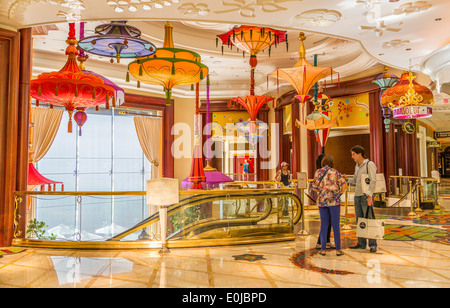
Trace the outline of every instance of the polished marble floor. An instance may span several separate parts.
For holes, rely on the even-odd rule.
[[[352,250],[347,247],[355,241],[355,229],[342,233],[344,256],[337,257],[334,250],[329,250],[326,256],[321,256],[315,248],[319,223],[317,210],[307,211],[305,228],[311,235],[298,235],[295,241],[250,245],[181,249],[172,249],[168,255],[160,256],[156,250],[63,250],[27,248],[20,252],[14,251],[20,247],[4,247],[0,250],[12,252],[0,254],[0,288],[214,288],[313,288],[317,287],[406,288],[427,287],[450,288],[450,196],[440,196],[441,210],[424,210],[417,218],[408,217],[409,209],[376,209],[377,218],[384,218],[389,226],[389,239],[378,240],[378,251],[372,254],[367,250]],[[302,227],[300,223],[296,228],[297,233]]]

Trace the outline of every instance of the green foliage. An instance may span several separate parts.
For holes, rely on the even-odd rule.
[[[46,240],[54,240],[56,239],[56,235],[52,233],[48,236],[44,236],[45,232],[47,231],[43,229],[49,227],[42,221],[37,221],[37,219],[33,219],[28,222],[28,226],[26,232],[26,236],[29,237],[36,237],[37,239]]]
[[[187,226],[193,223],[201,220],[205,218],[206,215],[201,211],[200,205],[196,205],[186,209],[185,210],[172,215],[169,217],[169,221],[173,224],[173,227],[174,231],[181,229],[183,226]],[[168,234],[170,234],[172,230],[168,230]]]

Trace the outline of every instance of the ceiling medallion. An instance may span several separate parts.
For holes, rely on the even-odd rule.
[[[242,17],[256,17],[255,10],[259,7],[264,12],[269,13],[276,12],[288,9],[277,4],[279,3],[286,2],[293,2],[291,1],[299,2],[296,0],[261,0],[257,1],[241,0],[222,0],[222,5],[225,6],[234,7],[227,10],[217,11],[213,12],[218,14],[231,12],[238,11]]]
[[[293,19],[293,23],[300,25],[310,25],[318,27],[322,27],[330,25],[340,20],[342,16],[340,12],[332,10],[322,9],[313,10],[307,11],[297,15]]]
[[[126,0],[107,0],[107,3],[110,7],[114,7],[115,12],[120,13],[126,9],[131,12],[137,11],[139,7],[147,11],[152,9],[152,6],[159,9],[165,6],[170,6],[174,3],[180,2],[180,0],[132,0],[134,1]]]

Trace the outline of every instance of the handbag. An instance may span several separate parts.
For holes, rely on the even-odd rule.
[[[376,180],[375,187],[373,193],[385,193],[386,191],[386,187],[385,178],[383,173],[378,173],[377,172],[375,182]],[[361,177],[361,186],[362,192],[363,194],[367,194],[369,190],[370,183],[370,179],[368,173],[368,165],[370,162],[369,160],[366,164],[366,170],[367,174],[362,174]]]
[[[368,209],[364,218],[360,217],[358,219],[356,236],[359,238],[376,239],[384,239],[385,231],[385,224],[384,220],[370,219],[368,217],[369,210],[371,210],[373,214],[373,217],[375,217],[373,210],[373,206],[369,206],[370,209]]]

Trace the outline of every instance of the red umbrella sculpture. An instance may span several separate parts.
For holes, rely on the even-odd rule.
[[[80,109],[97,106],[108,102],[115,97],[115,89],[109,85],[105,84],[102,78],[91,74],[84,73],[79,67],[76,59],[78,52],[76,45],[77,41],[75,37],[75,23],[69,23],[69,34],[66,42],[68,46],[65,53],[68,57],[66,64],[60,71],[41,74],[30,82],[30,95],[37,100],[50,104],[51,108],[54,105],[65,107],[69,114],[68,132],[72,132],[72,115],[75,110]]]

